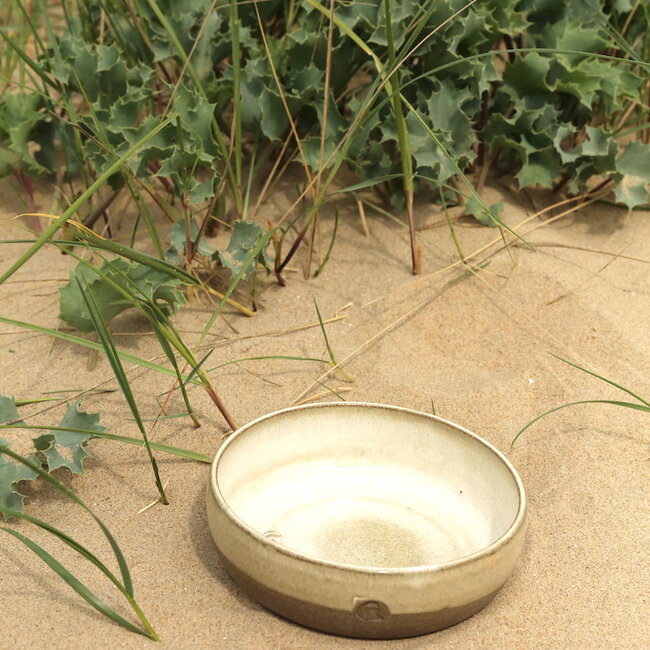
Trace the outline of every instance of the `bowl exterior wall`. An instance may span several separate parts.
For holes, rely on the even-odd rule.
[[[293,621],[330,633],[363,638],[399,638],[430,633],[458,623],[482,609],[510,577],[522,550],[527,520],[525,495],[521,481],[513,467],[501,453],[482,439],[454,424],[429,415],[396,407],[368,404],[339,403],[296,407],[259,418],[236,432],[219,452],[213,464],[207,491],[207,507],[209,526],[223,565],[250,596],[273,611]],[[246,473],[233,473],[232,469],[248,461],[250,449],[240,442],[253,431],[253,457],[256,463],[282,462],[282,455],[264,454],[264,434],[272,433],[273,450],[291,448],[291,435],[309,430],[309,426],[297,426],[310,413],[329,420],[334,415],[328,429],[349,432],[364,422],[372,424],[385,416],[393,424],[403,416],[410,422],[435,420],[435,427],[419,423],[410,429],[411,441],[417,443],[418,430],[427,440],[432,430],[443,430],[442,437],[449,442],[451,436],[467,437],[467,441],[449,446],[451,453],[462,453],[467,444],[474,451],[478,443],[486,452],[471,462],[469,471],[511,476],[512,482],[498,483],[490,499],[497,499],[501,533],[485,546],[451,561],[424,566],[408,565],[404,568],[371,568],[340,562],[320,560],[313,556],[293,551],[256,531],[262,530],[244,523],[231,508],[218,483],[219,462],[234,448],[225,486],[246,480]],[[384,427],[383,419],[377,430],[389,429],[388,441],[400,426]],[[311,453],[313,437],[307,442],[301,436],[300,444]],[[481,498],[486,495],[480,482],[473,489]],[[340,420],[344,413],[349,414],[353,424]],[[264,467],[251,470],[250,464],[246,471],[261,472]],[[369,419],[359,416],[362,411],[369,413]],[[340,435],[336,445],[347,442]],[[505,488],[514,490],[506,499]],[[475,503],[485,506],[485,497]],[[331,435],[325,439],[331,447]],[[458,467],[467,471],[462,462]]]
[[[220,508],[210,488],[207,495],[209,525],[220,557],[225,567],[238,584],[254,599],[273,611],[295,622],[330,633],[361,638],[400,638],[430,633],[463,621],[487,605],[511,574],[521,552],[526,528],[525,517],[512,535],[491,553],[460,561],[441,568],[399,572],[368,572],[323,564],[294,555],[255,537],[232,521]]]

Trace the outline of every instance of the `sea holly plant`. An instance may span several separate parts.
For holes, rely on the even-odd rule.
[[[188,229],[182,219],[171,227],[169,234],[170,245],[165,254],[165,258],[168,262],[181,266],[186,258],[187,246],[189,234],[190,245],[197,241],[195,252],[215,262],[222,267],[228,269],[233,277],[237,275],[243,266],[247,265],[243,278],[247,278],[256,271],[257,265],[261,265],[268,273],[271,271],[273,260],[265,247],[256,256],[254,260],[249,259],[252,252],[264,234],[262,228],[256,222],[238,221],[234,223],[230,240],[226,248],[220,251],[213,248],[206,240],[199,238],[199,229],[195,222],[192,218]]]
[[[136,438],[108,433],[100,421],[100,414],[84,412],[78,402],[67,405],[66,412],[59,424],[55,426],[26,424],[17,410],[15,399],[0,395],[0,434],[4,430],[43,430],[47,432],[31,439],[35,452],[26,457],[29,462],[49,472],[66,468],[77,475],[84,472],[83,460],[88,456],[87,445],[91,440],[99,438],[143,447],[144,443],[143,438]],[[22,512],[25,495],[20,490],[20,483],[38,478],[39,473],[34,473],[27,465],[13,462],[0,454],[0,506],[16,512]],[[150,449],[203,463],[209,463],[212,458],[190,450],[153,442],[149,442]],[[10,445],[3,437],[0,444],[9,449]]]
[[[96,566],[114,585],[127,601],[140,621],[140,626],[128,620],[94,594],[92,590],[80,580],[43,547],[23,533],[8,526],[0,526],[1,530],[17,539],[33,552],[87,602],[105,616],[127,629],[155,640],[157,635],[135,599],[133,586],[127,563],[117,542],[103,522],[73,492],[50,472],[64,467],[75,473],[83,472],[83,460],[87,455],[85,446],[95,433],[100,436],[105,434],[105,428],[99,424],[99,416],[80,411],[78,402],[69,406],[63,419],[58,427],[53,427],[51,432],[32,440],[37,452],[26,457],[13,451],[5,439],[0,437],[0,512],[5,520],[16,518],[29,522],[47,532]],[[52,485],[65,496],[88,512],[99,526],[110,544],[121,573],[119,579],[110,568],[92,552],[69,535],[43,520],[23,511],[24,494],[20,490],[20,483],[40,478]],[[22,428],[26,426],[20,418],[14,399],[0,395],[0,427],[5,428]]]
[[[196,240],[197,244],[195,252],[206,257],[210,257],[216,250],[203,239],[199,237],[199,229],[194,219],[189,219],[189,229],[183,219],[179,219],[176,223],[172,225],[169,231],[169,246],[165,253],[165,259],[171,264],[182,266],[187,258],[188,236],[190,248]]]
[[[92,563],[114,586],[129,605],[140,624],[135,624],[97,596],[91,587],[83,583],[66,567],[41,545],[20,531],[6,525],[0,526],[0,530],[10,535],[25,545],[91,606],[108,618],[126,629],[157,641],[158,636],[135,598],[134,588],[127,562],[117,542],[108,528],[78,496],[51,472],[65,468],[75,473],[83,472],[83,460],[87,456],[86,445],[93,437],[142,446],[142,440],[107,433],[105,427],[99,423],[99,415],[82,412],[79,403],[69,404],[65,414],[58,426],[27,425],[21,418],[13,398],[0,395],[0,431],[14,429],[43,429],[49,432],[33,439],[35,452],[26,457],[12,450],[6,439],[0,436],[0,512],[5,520],[18,519],[35,525],[74,551],[82,558]],[[119,575],[94,553],[62,530],[24,510],[23,503],[25,497],[20,487],[21,483],[38,479],[49,483],[65,497],[88,513],[99,527],[110,546],[119,570]],[[156,443],[150,443],[156,450],[203,463],[212,462],[210,457],[187,450]]]
[[[174,313],[186,302],[182,281],[163,272],[137,263],[118,258],[101,264],[96,271],[83,264],[78,265],[71,270],[69,283],[60,289],[60,318],[80,331],[85,332],[93,331],[93,322],[90,316],[80,288],[79,279],[83,280],[87,289],[93,296],[104,322],[108,322],[118,314],[137,305],[136,301],[126,299],[119,289],[130,287],[139,295],[142,301],[155,302],[165,314]]]
[[[108,172],[111,196],[87,203],[78,218],[92,224],[101,213],[110,223],[111,200],[125,188],[131,193],[161,258],[165,255],[142,196],[149,195],[172,222],[198,216],[258,220],[261,200],[252,209],[247,200],[252,185],[264,195],[283,170],[292,166],[305,176],[301,197],[287,214],[269,216],[269,221],[285,229],[281,238],[294,232],[283,223],[296,224],[294,243],[275,269],[283,268],[303,240],[313,252],[318,211],[326,200],[334,200],[331,185],[340,167],[347,166],[393,210],[405,207],[412,223],[412,196],[437,198],[442,189],[473,200],[466,211],[488,226],[501,223],[496,210],[483,203],[479,192],[489,172],[508,176],[519,188],[535,186],[576,194],[595,187],[615,189],[615,200],[630,209],[648,203],[650,22],[647,2],[592,0],[538,2],[534,0],[415,0],[333,3],[323,0],[253,3],[156,0],[88,0],[65,7],[65,30],[54,29],[47,11],[25,24],[35,56],[28,55],[25,36],[0,27],[0,38],[25,78],[0,97],[0,175],[13,174],[19,180],[56,172],[72,197],[79,193],[77,179],[87,186]],[[146,134],[154,134],[118,167],[113,164]],[[212,256],[213,264],[225,263],[226,253]],[[181,246],[173,258],[185,267]],[[193,239],[192,252],[200,252],[200,241]]]
[[[75,473],[79,474],[83,472],[83,461],[88,455],[86,448],[87,443],[95,436],[91,433],[79,434],[76,430],[84,430],[88,432],[102,433],[106,431],[105,427],[99,424],[99,414],[92,414],[81,411],[79,402],[69,405],[63,418],[56,429],[33,439],[34,447],[44,456],[49,472],[64,467]]]
[[[49,432],[33,439],[34,453],[28,457],[29,461],[44,467],[50,472],[64,467],[77,474],[83,473],[83,460],[89,455],[85,448],[89,441],[107,430],[99,422],[99,415],[88,413],[80,409],[80,404],[76,402],[69,405],[60,423]],[[21,481],[37,479],[38,474],[33,472],[27,465],[14,463],[0,454],[0,505],[15,511],[22,511],[24,496],[19,490],[18,485]],[[26,426],[18,412],[15,399],[0,395],[0,425],[17,425],[21,428]],[[7,442],[3,439],[0,444],[8,448]]]
[[[258,264],[264,267],[269,274],[271,270],[272,261],[265,247],[261,249],[252,262],[250,260],[251,255],[263,235],[261,227],[256,223],[239,221],[235,224],[228,247],[221,251],[215,251],[212,256],[212,260],[217,260],[223,267],[229,269],[233,277],[237,276],[243,268],[243,279],[254,273]]]
[[[623,153],[616,162],[616,177],[619,182],[615,190],[617,200],[631,207],[646,204],[650,201],[650,146],[638,142],[634,142],[629,144]]]
[[[499,202],[490,206],[490,212],[486,211],[472,196],[467,202],[465,208],[467,213],[470,214],[478,221],[482,224],[488,226],[497,226],[498,223],[491,214],[500,215],[504,207],[503,202]]]

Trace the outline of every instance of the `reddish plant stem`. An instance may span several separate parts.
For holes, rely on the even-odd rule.
[[[222,401],[216,392],[212,385],[208,384],[205,387],[210,397],[217,407],[230,427],[231,427],[233,431],[237,429],[237,425]]]

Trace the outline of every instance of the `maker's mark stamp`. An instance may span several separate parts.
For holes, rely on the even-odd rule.
[[[376,623],[382,622],[390,616],[390,611],[387,605],[380,601],[361,598],[354,598],[353,603],[354,607],[353,612],[359,619],[365,622]]]

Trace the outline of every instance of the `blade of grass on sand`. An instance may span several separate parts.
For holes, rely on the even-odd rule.
[[[186,385],[187,381],[184,380],[168,338],[165,336],[166,330],[159,325],[155,312],[150,305],[142,305],[142,308],[147,312],[155,334],[158,341],[174,370],[176,374],[178,383],[186,409],[196,428],[200,427],[200,423],[195,414],[187,394]]]
[[[189,383],[192,378],[198,373],[198,371],[202,369],[204,364],[214,351],[214,348],[210,349],[205,356],[193,367],[187,377],[184,381],[185,384]]]
[[[447,202],[445,198],[444,192],[442,188],[440,188],[440,198],[442,203],[445,216],[450,232],[453,241],[457,251],[459,255],[460,260],[464,260],[466,259],[457,236],[456,230],[450,217],[448,209]]]
[[[6,271],[0,277],[0,285],[20,268],[49,240],[106,181],[112,175],[121,168],[124,163],[143,145],[172,121],[176,119],[176,113],[169,116],[137,142],[122,155],[81,194],[40,236],[32,246]]]
[[[124,618],[100,599],[57,560],[41,546],[18,531],[7,527],[2,527],[3,530],[20,541],[32,551],[76,592],[94,608],[102,614],[128,630],[157,640],[157,636],[153,630],[145,631]],[[0,513],[6,510],[0,507]]]
[[[127,600],[143,624],[143,630],[124,618],[103,602],[45,550],[33,541],[10,528],[4,527],[3,530],[17,538],[29,548],[51,568],[72,588],[96,609],[110,619],[129,630],[147,636],[153,640],[159,639],[134,598],[125,591],[124,587],[110,569],[92,552],[67,534],[48,523],[40,519],[19,511],[13,511],[0,505],[0,511],[6,519],[14,517],[31,523],[50,533],[97,567],[116,587]]]
[[[242,362],[264,360],[280,360],[303,361],[329,364],[328,362],[322,359],[307,357],[301,357],[285,355],[266,355],[262,356],[258,356],[241,358],[225,362],[209,369],[206,372],[210,373],[216,370],[232,365],[236,365]]]
[[[23,425],[17,424],[6,424],[0,425],[0,429],[17,429],[57,431],[62,431],[74,433],[81,435],[89,435],[96,438],[104,439],[142,447],[144,443],[142,439],[101,432],[90,430],[66,427],[64,428],[52,426],[38,425]],[[152,449],[189,460],[205,463],[210,463],[212,458],[204,454],[190,450],[150,441],[150,445]]]
[[[206,391],[230,427],[234,430],[238,427],[229,411],[205,372],[201,369],[201,365],[197,361],[194,353],[184,342],[181,337],[167,317],[153,301],[148,306],[151,312],[151,321],[157,336],[176,373],[185,404],[196,426],[200,425],[193,412],[186,391],[186,385],[195,373],[200,383]],[[177,364],[170,346],[173,346],[192,369],[192,374],[184,378]]]
[[[220,302],[218,304],[202,331],[196,346],[198,348],[204,340],[214,323],[221,313],[228,299],[247,272],[251,264],[255,264],[257,259],[260,254],[268,245],[275,231],[275,228],[262,235],[254,247],[238,272],[232,280]]]
[[[4,454],[26,466],[50,483],[67,497],[86,510],[100,527],[111,547],[120,569],[122,583],[112,571],[91,552],[75,540],[46,522],[21,512],[16,512],[0,506],[0,510],[6,518],[14,516],[29,521],[53,534],[98,567],[118,589],[129,603],[143,625],[144,630],[132,624],[107,606],[48,553],[34,542],[12,529],[4,528],[4,530],[18,539],[34,552],[90,604],[106,616],[129,630],[145,635],[154,640],[158,639],[157,635],[141,609],[135,600],[133,587],[127,563],[118,544],[106,526],[77,495],[64,485],[43,468],[4,446],[0,446],[0,454]]]
[[[88,512],[95,521],[108,541],[119,566],[122,579],[122,583],[125,591],[131,598],[134,594],[132,581],[129,569],[123,554],[117,542],[109,530],[97,515],[70,489],[39,465],[33,463],[15,452],[6,446],[0,446],[0,454],[4,454],[26,466],[35,472],[42,478],[53,486],[68,498]]]
[[[312,296],[318,319],[330,361],[330,365],[334,368],[336,368],[338,373],[347,381],[353,383],[353,379],[339,367],[329,341],[320,310],[317,302],[315,296]]]
[[[650,412],[650,407],[640,404],[611,400],[583,400],[579,401],[566,403],[551,409],[543,413],[532,420],[519,431],[513,439],[510,446],[513,447],[517,440],[528,428],[547,415],[562,409],[572,406],[584,404],[606,404],[618,406],[641,411]]]
[[[67,534],[49,523],[21,511],[15,511],[0,505],[0,512],[4,515],[6,520],[12,518],[16,518],[30,522],[43,529],[55,536],[68,546],[80,554],[85,558],[96,566],[124,593],[122,584],[107,566],[93,553]]]
[[[116,378],[143,438],[158,490],[160,495],[160,501],[167,506],[168,501],[161,481],[157,464],[151,448],[145,428],[127,378],[112,340],[96,304],[93,296],[83,278],[76,278],[79,288],[94,326]]]
[[[170,343],[182,352],[189,349],[182,342],[175,332],[173,337],[170,331],[173,327],[155,301],[148,298],[128,275],[109,261],[105,260],[115,272],[121,276],[126,284],[130,286],[131,290],[117,283],[98,268],[79,256],[72,254],[77,261],[96,274],[116,291],[122,295],[126,301],[143,313],[151,323],[153,331],[170,363],[176,375],[187,411],[197,429],[200,425],[193,410],[186,391],[186,384],[189,379],[185,379],[182,375],[178,365]],[[133,291],[141,294],[136,296]]]
[[[136,295],[125,287],[120,286],[107,276],[81,258],[76,258],[82,263],[95,272],[136,307],[140,309],[150,321],[155,334],[158,339],[176,374],[186,406],[194,423],[198,427],[200,425],[194,414],[187,395],[185,385],[189,379],[184,379],[177,364],[174,354],[171,347],[175,348],[185,360],[194,370],[201,384],[207,392],[230,427],[236,430],[236,425],[231,415],[207,376],[198,366],[195,356],[175,329],[171,322],[154,300],[150,300],[131,279],[128,275],[115,268],[113,264],[106,260],[134,291],[141,295]]]
[[[650,407],[650,402],[633,392],[629,389],[613,381],[563,358],[557,355],[551,354],[557,359],[577,369],[598,379],[615,387],[641,402],[648,407]]]
[[[21,321],[11,319],[0,316],[0,323],[2,323],[14,326],[44,334],[97,351],[104,351],[104,347],[100,344],[78,336],[52,329]],[[174,370],[122,351],[116,351],[121,360],[127,361],[148,369],[168,375],[175,376]],[[200,381],[192,378],[191,382],[200,386]]]
[[[613,400],[584,400],[562,404],[543,413],[532,420],[527,424],[516,434],[511,443],[511,449],[519,437],[530,427],[545,416],[549,414],[568,407],[583,404],[608,404],[641,411],[650,412],[650,402],[641,397],[629,389],[613,381],[583,367],[573,363],[557,355],[552,354],[555,358],[620,390],[639,400],[640,404]]]

